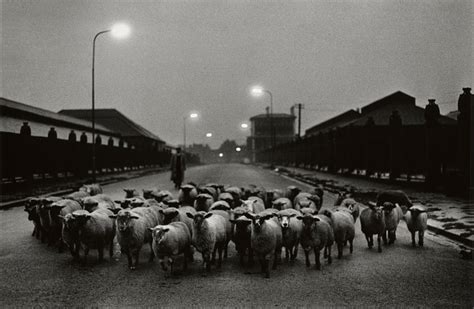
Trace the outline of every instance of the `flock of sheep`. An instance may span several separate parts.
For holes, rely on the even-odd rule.
[[[324,191],[319,186],[308,192],[302,192],[297,186],[290,186],[285,190],[269,190],[253,185],[243,188],[215,184],[197,185],[190,183],[180,187],[177,199],[167,190],[143,190],[142,197],[135,189],[126,189],[124,200],[114,201],[103,193],[99,185],[85,185],[78,191],[63,197],[35,197],[28,200],[24,208],[34,225],[33,236],[50,245],[56,245],[61,251],[66,244],[74,259],[80,259],[80,249],[83,248],[83,259],[85,263],[90,249],[98,249],[99,262],[103,260],[103,249],[109,249],[109,257],[113,257],[114,247],[118,242],[121,252],[127,256],[129,269],[137,268],[140,251],[143,245],[150,244],[150,262],[156,255],[164,272],[170,267],[173,274],[174,258],[183,255],[183,269],[187,268],[188,261],[193,261],[194,251],[200,252],[207,272],[217,261],[217,267],[221,266],[223,256],[227,258],[227,248],[230,241],[234,243],[242,265],[246,257],[249,264],[253,263],[254,257],[258,259],[263,274],[268,278],[270,274],[270,261],[273,260],[272,269],[276,268],[281,259],[281,252],[284,247],[286,261],[297,258],[299,244],[304,249],[306,266],[310,266],[309,254],[314,251],[316,268],[321,269],[320,251],[331,265],[333,243],[337,246],[338,258],[342,257],[344,247],[348,244],[352,254],[355,232],[355,222],[360,218],[362,232],[366,238],[369,249],[374,246],[373,235],[377,236],[378,251],[382,252],[381,242],[392,244],[396,239],[396,228],[403,217],[412,236],[412,245],[416,247],[415,232],[419,233],[418,245],[423,246],[423,234],[427,227],[427,211],[422,205],[413,205],[403,191],[386,191],[378,193],[377,202],[362,210],[354,199],[341,193],[332,209],[321,209]]]

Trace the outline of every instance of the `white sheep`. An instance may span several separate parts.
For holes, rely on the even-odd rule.
[[[187,270],[187,260],[192,260],[191,241],[192,241],[191,234],[187,226],[182,222],[173,222],[168,225],[158,225],[150,229],[153,238],[152,247],[154,254],[159,260],[160,265],[164,271],[167,271],[167,262],[171,268],[171,275],[173,272],[174,258],[179,255],[184,254],[183,270]]]
[[[201,252],[204,264],[208,273],[211,269],[211,265],[215,260],[216,250],[219,254],[217,267],[220,268],[222,263],[222,254],[230,239],[228,236],[226,229],[226,220],[223,216],[215,214],[211,212],[206,213],[202,211],[200,211],[194,214],[187,211],[186,215],[193,220],[192,233],[192,243],[197,251]]]
[[[233,198],[232,194],[231,194],[227,192],[223,192],[219,194],[218,199],[219,201],[223,201],[227,202],[232,209],[236,207],[235,204],[234,198]]]
[[[412,246],[415,247],[416,245],[415,238],[415,234],[418,230],[418,243],[421,248],[424,244],[424,233],[427,228],[427,221],[428,217],[426,208],[420,205],[414,205],[409,208],[404,217],[405,221],[406,221],[407,227],[411,234],[412,240]]]
[[[91,197],[92,196],[103,193],[102,187],[98,184],[97,183],[95,184],[87,184],[82,186],[79,190],[79,191],[83,191],[88,193]]]
[[[388,235],[388,244],[393,244],[396,239],[396,232],[398,225],[400,221],[403,217],[403,213],[401,207],[398,206],[398,204],[394,204],[390,202],[384,202],[382,206],[384,210],[385,231],[382,238],[385,245],[387,244],[387,233]]]
[[[108,217],[113,213],[104,209],[99,209],[91,213],[85,213],[84,210],[78,210],[73,212],[72,215],[77,221],[77,225],[79,240],[84,249],[84,263],[87,263],[88,254],[90,249],[98,249],[99,262],[103,260],[103,249],[109,247],[109,255],[111,259],[113,255],[113,241],[115,234],[115,221]]]
[[[352,214],[354,221],[354,223],[358,221],[357,220],[360,214],[360,209],[358,203],[352,198],[345,198],[336,206],[340,206],[337,208],[344,208],[348,210]]]
[[[236,207],[241,206],[242,202],[242,190],[239,188],[235,186],[230,187],[226,188],[224,192],[231,194],[233,198],[233,207]]]
[[[315,256],[315,262],[317,271],[321,269],[320,252],[322,248],[325,252],[325,256],[328,260],[328,264],[332,264],[332,258],[331,249],[334,242],[334,234],[331,225],[326,221],[328,217],[308,214],[301,216],[297,216],[297,219],[302,220],[303,224],[303,228],[300,240],[301,245],[305,253],[306,266],[310,268],[309,253],[313,249]]]
[[[99,208],[108,209],[116,209],[115,204],[113,200],[107,195],[103,194],[99,194],[97,195],[83,198],[81,201],[82,208],[90,212],[92,212],[97,209]]]
[[[335,211],[324,210],[323,214],[331,219],[331,225],[333,229],[334,235],[334,239],[337,245],[338,251],[338,259],[342,258],[343,250],[344,245],[349,241],[351,255],[353,251],[353,240],[355,236],[355,230],[354,219],[352,214],[349,209],[341,208]]]
[[[301,220],[297,220],[296,217],[302,213],[294,209],[291,208],[278,211],[277,216],[280,222],[282,229],[282,244],[285,249],[285,254],[286,262],[288,262],[291,255],[291,260],[295,260],[297,256],[298,248],[299,243],[303,226]]]
[[[314,209],[318,213],[322,206],[319,198],[317,195],[306,192],[300,192],[295,198],[293,202],[293,206],[296,210],[300,210],[302,208],[308,207]]]
[[[163,223],[161,224],[165,225],[169,224],[172,222],[184,222],[189,229],[192,236],[192,232],[193,220],[188,217],[186,213],[189,212],[195,215],[196,211],[193,207],[189,206],[184,206],[179,208],[173,207],[169,207],[165,209],[160,210],[160,212],[163,217]]]
[[[382,238],[385,232],[385,218],[382,206],[378,206],[374,204],[370,204],[370,206],[362,211],[360,215],[361,229],[365,235],[368,245],[369,249],[373,247],[373,234],[377,235],[378,252],[382,252],[381,244]]]
[[[274,216],[274,214],[270,214],[262,216],[259,214],[247,213],[243,214],[248,218],[252,220],[251,231],[251,246],[255,255],[259,260],[261,266],[261,270],[265,275],[265,279],[270,277],[269,265],[271,257],[273,256],[273,263],[272,270],[276,269],[279,257],[281,256],[282,244],[282,230],[280,225],[276,220],[271,220]]]
[[[265,205],[262,199],[258,197],[251,196],[246,200],[242,201],[242,206],[243,206],[247,207],[249,211],[256,214],[261,212],[261,211],[265,210]]]
[[[150,253],[149,262],[153,261],[154,255],[151,247],[152,245],[152,237],[150,229],[154,227],[160,223],[155,211],[148,207],[139,207],[132,209],[124,209],[120,211],[115,215],[110,215],[110,218],[116,218],[117,234],[117,239],[123,253],[127,254],[128,262],[128,267],[132,270],[136,269],[139,259],[139,254],[141,249],[144,244],[149,243],[151,252]]]
[[[74,212],[74,211],[82,209],[80,204],[76,201],[67,199],[63,199],[55,202],[50,205],[50,212],[49,210],[50,220],[51,236],[57,244],[59,252],[61,252],[63,248],[63,240],[61,236],[62,234],[63,222],[62,218],[67,214]]]

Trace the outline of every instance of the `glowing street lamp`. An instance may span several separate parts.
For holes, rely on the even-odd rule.
[[[206,137],[208,137],[209,138],[213,136],[213,134],[209,132],[210,133],[206,133]]]
[[[189,118],[194,119],[198,118],[198,114],[196,113],[192,113],[188,115],[183,117],[183,126],[184,130],[183,131],[183,152],[185,152],[186,148],[186,120]]]
[[[219,153],[219,157],[223,158],[222,157],[225,155],[223,153]]]
[[[236,150],[238,152],[242,151],[241,150],[241,147],[236,147],[235,151]]]
[[[239,126],[243,129],[247,129],[249,126],[247,123],[243,123]]]
[[[116,38],[121,39],[127,37],[130,33],[130,28],[127,24],[119,23],[114,25],[110,29],[98,32],[93,39],[92,65],[92,127],[92,178],[94,183],[96,180],[96,160],[95,137],[95,52],[96,40],[99,35],[111,32],[112,36]]]

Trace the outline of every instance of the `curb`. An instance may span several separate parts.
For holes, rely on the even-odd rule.
[[[438,235],[441,235],[451,240],[462,244],[471,248],[474,248],[474,241],[449,232],[446,230],[439,228],[428,223],[427,228],[430,231]],[[291,174],[275,172],[275,174],[295,180],[310,185],[314,186],[318,185],[313,182],[302,177],[296,177],[289,175]],[[323,184],[324,190],[329,192],[334,193],[335,188],[331,187],[332,186],[328,187]],[[367,205],[360,203],[365,206]]]
[[[25,198],[23,199],[17,200],[1,203],[0,204],[0,210],[6,210],[10,208],[22,206],[26,203],[25,202],[30,198]],[[126,178],[126,179],[121,178],[123,179],[118,178],[106,180],[97,183],[102,186],[122,181],[141,177],[150,174],[145,172],[144,174],[140,175],[134,175]],[[58,195],[60,196],[69,194],[77,190],[73,189],[64,189],[66,190],[57,191],[39,195],[45,197]],[[166,169],[161,169],[154,172],[156,173],[160,173],[166,171]]]

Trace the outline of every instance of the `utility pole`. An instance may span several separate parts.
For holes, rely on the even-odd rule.
[[[298,132],[297,134],[298,138],[301,138],[301,110],[304,109],[304,104],[300,103],[296,103],[298,104],[293,105],[298,108]]]

